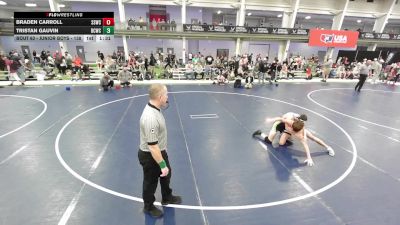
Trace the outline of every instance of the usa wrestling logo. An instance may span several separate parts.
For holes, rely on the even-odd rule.
[[[347,43],[347,37],[346,35],[342,35],[326,34],[321,34],[320,37],[320,41],[324,43]]]

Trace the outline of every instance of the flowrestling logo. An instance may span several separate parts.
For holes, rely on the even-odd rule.
[[[309,46],[313,46],[334,47],[342,47],[353,48],[357,45],[358,37],[359,33],[355,31],[329,30],[326,30],[312,29],[311,31],[310,29],[309,42]]]

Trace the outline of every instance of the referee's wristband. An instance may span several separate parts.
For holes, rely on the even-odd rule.
[[[165,160],[163,160],[159,163],[158,163],[161,169],[163,169],[167,167]]]

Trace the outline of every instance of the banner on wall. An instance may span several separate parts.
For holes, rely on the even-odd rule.
[[[359,33],[360,32],[355,31],[333,30],[328,30],[312,29],[310,30],[309,41],[309,46],[335,47],[351,48],[355,48],[357,44]]]
[[[223,25],[204,25],[188,24],[184,24],[182,29],[186,32],[203,32],[226,33],[242,33],[261,34],[265,34],[288,35],[303,35],[305,36],[309,34],[309,30],[308,29],[286,28],[278,28],[256,27],[233,26]]]
[[[204,25],[188,24],[184,24],[183,29],[184,31],[191,32],[206,32],[225,33],[248,33],[249,31],[247,27],[234,26],[218,25]]]
[[[381,33],[365,32],[361,32],[359,36],[360,39],[371,39],[388,40],[400,40],[400,35],[398,34]]]
[[[229,26],[227,25],[215,25],[193,24],[184,24],[183,27],[184,32],[202,32],[225,33],[238,33],[261,34],[284,35],[288,35],[309,36],[309,45],[312,46],[337,47],[344,47],[355,48],[358,38],[361,39],[393,40],[400,40],[400,34],[377,33],[367,32],[363,32],[339,30],[324,30],[314,29],[286,28],[260,27]]]

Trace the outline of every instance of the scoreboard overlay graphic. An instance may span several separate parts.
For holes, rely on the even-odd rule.
[[[40,40],[47,41],[51,40],[64,41],[104,41],[113,39],[114,31],[114,12],[14,12],[14,41],[33,41]]]

